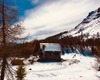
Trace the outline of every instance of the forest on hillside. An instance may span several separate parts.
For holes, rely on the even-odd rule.
[[[51,42],[56,43],[60,43],[62,48],[66,48],[77,49],[84,50],[90,48],[92,54],[100,57],[100,39],[98,35],[97,34],[97,38],[86,38],[86,36],[84,35],[80,35],[82,36],[71,37],[73,36],[67,36],[60,39],[57,38],[59,37],[49,37],[43,40],[40,40],[40,42],[42,42],[46,43],[44,42],[49,43],[53,43]]]
[[[73,50],[78,49],[83,50],[87,49],[85,50],[89,49],[93,55],[95,55],[99,57],[100,57],[100,44],[99,46],[100,42],[100,38],[92,39],[93,38],[85,40],[80,38],[81,37],[74,37],[69,36],[65,37],[61,39],[52,39],[54,38],[50,39],[38,40],[36,40],[29,42],[18,44],[16,43],[15,45],[14,43],[10,45],[9,45],[7,49],[9,50],[9,51],[8,55],[10,52],[10,50],[14,52],[15,53],[10,55],[14,57],[16,56],[17,57],[23,57],[27,58],[31,56],[30,55],[36,56],[40,55],[40,43],[59,43],[61,46],[62,50],[66,48],[68,49],[69,48]],[[3,49],[1,48],[0,47],[1,50],[0,51]]]

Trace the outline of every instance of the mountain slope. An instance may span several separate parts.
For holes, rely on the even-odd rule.
[[[82,34],[86,34],[87,36],[87,33],[89,37],[96,37],[97,33],[99,33],[100,31],[100,8],[97,9],[97,10],[90,12],[88,16],[79,24],[72,30],[71,31],[70,30],[68,34],[64,34],[65,37],[67,35],[78,36]]]
[[[53,36],[51,36],[45,39],[59,39],[63,37],[65,37],[69,35],[74,36],[80,36],[81,34],[85,34],[84,35],[88,37],[86,38],[96,38],[98,34],[100,38],[100,6],[97,10],[93,11],[91,11],[85,19],[82,19],[84,20],[80,23],[73,29],[72,30],[60,33]]]

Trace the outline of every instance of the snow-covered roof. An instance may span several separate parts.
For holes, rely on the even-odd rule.
[[[54,51],[52,52],[57,51],[61,51],[61,47],[59,43],[40,43],[40,47],[42,50],[43,51]],[[43,48],[44,45],[44,50]]]

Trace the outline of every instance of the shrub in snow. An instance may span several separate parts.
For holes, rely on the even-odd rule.
[[[34,62],[35,61],[31,59],[27,60],[31,63],[29,64],[33,64]]]
[[[33,70],[31,68],[28,70]]]
[[[98,67],[98,71],[100,71],[100,58],[97,59]]]
[[[17,59],[13,59],[15,60],[12,60],[11,64],[14,65],[24,65],[24,64],[23,60]]]
[[[69,60],[69,65],[76,63],[79,63],[80,61],[81,60],[73,59],[71,60]]]
[[[19,66],[16,72],[17,76],[16,75],[17,79],[18,80],[23,80],[25,76],[26,75],[24,66],[23,65],[19,65]]]
[[[96,61],[94,68],[98,71],[100,71],[100,59],[99,57]]]

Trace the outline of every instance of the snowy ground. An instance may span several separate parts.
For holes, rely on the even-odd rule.
[[[27,74],[25,78],[25,80],[100,80],[100,78],[99,78],[96,76],[100,74],[100,72],[96,71],[93,67],[96,62],[95,63],[95,58],[91,57],[87,57],[77,54],[74,59],[72,59],[72,58],[74,54],[67,54],[63,56],[61,56],[65,59],[67,59],[67,61],[61,63],[57,62],[53,63],[39,63],[37,62],[32,65],[27,65],[25,66],[26,70],[26,74]],[[81,61],[70,65],[68,64],[72,63],[72,60],[76,60],[76,59]]]

